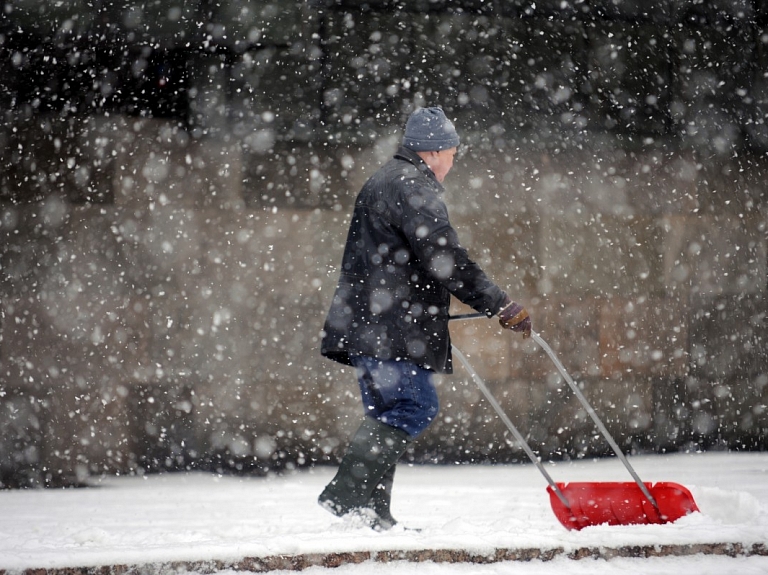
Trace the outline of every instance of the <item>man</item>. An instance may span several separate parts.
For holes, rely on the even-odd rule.
[[[442,184],[452,165],[461,139],[440,107],[418,109],[409,116],[401,146],[393,157],[366,182],[356,200],[345,247],[338,284],[324,327],[321,353],[332,360],[355,367],[366,415],[340,464],[338,472],[319,497],[319,504],[339,517],[354,512],[376,530],[387,530],[397,523],[390,513],[391,490],[396,464],[412,440],[427,428],[438,414],[438,400],[431,374],[452,372],[448,322],[451,295],[489,317],[498,315],[502,327],[530,336],[531,322],[528,312],[491,281],[460,244],[441,197],[444,190]]]

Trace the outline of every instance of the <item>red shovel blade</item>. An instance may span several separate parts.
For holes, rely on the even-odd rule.
[[[646,497],[635,482],[573,482],[556,484],[569,503],[570,509],[563,504],[551,486],[547,488],[554,513],[563,526],[570,530],[579,530],[585,527],[605,524],[613,525],[660,524],[674,521],[695,511],[699,511],[689,490],[681,485],[672,482],[644,483],[658,505],[658,511]]]

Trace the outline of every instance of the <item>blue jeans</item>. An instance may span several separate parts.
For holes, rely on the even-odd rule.
[[[438,398],[432,379],[433,373],[410,362],[389,360],[381,360],[368,356],[361,355],[350,358],[356,369],[364,407],[367,415],[393,427],[403,430],[412,437],[416,437],[427,428],[437,415],[439,408]]]

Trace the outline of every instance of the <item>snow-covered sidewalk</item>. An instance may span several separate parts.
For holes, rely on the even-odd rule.
[[[381,534],[338,520],[317,506],[316,497],[335,470],[330,466],[267,478],[222,477],[198,473],[95,479],[91,489],[0,491],[0,573],[36,568],[177,564],[188,570],[226,569],[244,558],[331,556],[340,552],[353,561],[387,551],[426,552],[425,558],[435,559],[434,550],[466,552],[463,557],[500,557],[500,550],[537,550],[557,556],[556,561],[526,563],[527,570],[547,565],[584,563],[568,559],[569,553],[591,549],[702,549],[711,544],[736,544],[712,548],[718,552],[735,550],[745,555],[739,559],[701,555],[695,557],[697,574],[704,564],[724,561],[740,573],[768,573],[768,453],[706,453],[635,457],[630,459],[643,481],[674,481],[689,487],[702,511],[667,525],[588,528],[577,533],[564,530],[550,509],[545,482],[533,465],[487,466],[399,466],[393,497],[393,513],[405,525],[421,528],[418,532],[399,529]],[[617,459],[546,465],[556,481],[628,481],[626,471]],[[372,560],[361,566],[345,566],[335,573],[373,571]],[[379,564],[375,573],[394,573],[395,564]],[[686,558],[666,559],[671,573],[686,573],[671,563]],[[500,573],[500,563],[472,573]],[[420,567],[420,573],[436,572],[437,563]],[[444,566],[440,573],[459,573],[460,566]],[[644,572],[663,573],[647,570],[656,560],[645,559]],[[601,564],[619,566],[618,558]],[[594,560],[591,572],[610,573],[596,569]],[[324,571],[314,566],[308,572]]]

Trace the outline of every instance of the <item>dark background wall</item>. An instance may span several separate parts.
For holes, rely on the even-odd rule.
[[[257,472],[334,461],[361,415],[352,373],[318,357],[319,332],[336,277],[349,209],[360,184],[395,150],[407,114],[417,105],[441,104],[456,123],[467,148],[448,179],[447,202],[465,244],[493,277],[531,310],[537,330],[551,343],[626,450],[766,449],[768,365],[765,348],[768,271],[768,126],[768,3],[760,1],[417,2],[113,1],[4,1],[0,24],[0,478],[4,486],[77,484],[93,474],[193,468]],[[455,326],[454,336],[543,457],[565,458],[604,454],[608,450],[536,345],[501,334],[491,321]],[[415,461],[511,461],[522,457],[463,372],[440,380],[442,415],[409,455]]]

